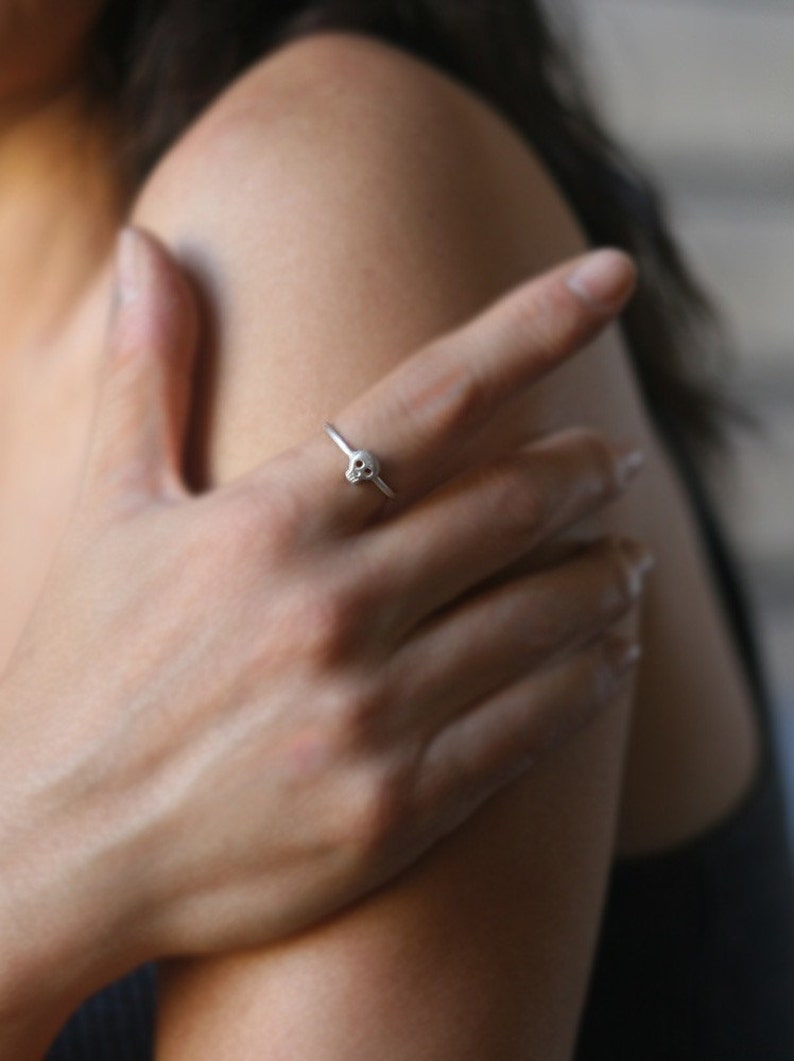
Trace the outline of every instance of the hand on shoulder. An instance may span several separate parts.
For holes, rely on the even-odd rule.
[[[361,35],[334,33],[298,40],[263,61],[219,97],[160,164],[140,196],[133,219],[158,233],[192,272],[202,290],[213,336],[208,362],[206,403],[212,425],[205,476],[211,481],[237,476],[267,455],[316,432],[326,413],[350,400],[420,344],[458,324],[517,282],[585,249],[538,161],[495,112],[440,72],[398,49]]]

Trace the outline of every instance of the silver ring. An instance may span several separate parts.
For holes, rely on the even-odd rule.
[[[331,424],[325,423],[324,428],[329,437],[348,458],[349,462],[345,476],[348,482],[355,484],[366,482],[371,482],[378,487],[381,492],[391,500],[396,500],[396,495],[380,476],[380,462],[370,451],[353,449]]]

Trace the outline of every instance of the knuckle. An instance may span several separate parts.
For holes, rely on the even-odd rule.
[[[547,519],[548,501],[543,486],[543,482],[537,477],[537,466],[533,463],[514,460],[498,469],[494,486],[494,509],[509,525],[512,533],[524,540],[531,539],[541,531]]]
[[[328,664],[335,664],[343,658],[347,640],[346,631],[347,617],[337,598],[329,595],[310,595],[306,593],[292,613],[291,620],[304,652],[310,660],[321,666]]]
[[[226,552],[238,550],[245,556],[268,554],[275,558],[287,555],[298,537],[302,523],[302,507],[294,492],[288,489],[271,490],[262,484],[246,481],[230,485],[205,496],[208,515],[205,532],[210,540],[222,546]]]
[[[376,733],[386,714],[386,701],[385,692],[376,674],[369,677],[356,672],[338,686],[336,694],[336,708],[337,732],[341,743],[349,749],[364,751],[374,745]]]
[[[265,522],[265,506],[253,490],[243,489],[237,489],[227,496],[224,508],[224,515],[228,528],[228,532],[233,535],[234,539],[242,545],[246,545],[259,539],[263,534]],[[274,506],[268,506],[269,511]]]
[[[484,414],[488,406],[488,395],[484,380],[469,366],[457,373],[447,390],[445,408],[448,424],[451,429],[460,429],[470,423],[478,421]]]
[[[239,545],[247,545],[254,534],[256,514],[249,498],[241,491],[224,491],[210,494],[200,499],[201,505],[201,518],[192,520],[192,526],[199,539],[204,539],[208,546],[219,545],[225,546],[226,551]]]
[[[478,422],[486,414],[489,403],[488,389],[485,381],[470,364],[454,364],[441,370],[436,370],[430,377],[412,388],[406,403],[413,415],[431,412],[441,434],[457,434],[469,424]]]
[[[566,291],[556,284],[543,284],[530,289],[526,296],[516,300],[512,308],[512,318],[509,324],[519,341],[530,344],[539,364],[554,363],[561,353],[573,348],[575,337],[574,324],[578,318],[572,311],[571,301]]]
[[[185,568],[194,582],[215,593],[219,586],[241,588],[251,584],[261,548],[257,540],[258,519],[255,512],[245,499],[236,495],[228,496],[222,491],[215,491],[194,500],[183,508],[180,525],[181,552]]]
[[[227,491],[222,508],[227,533],[244,549],[265,547],[280,554],[296,534],[297,514],[292,496],[287,490],[277,494],[249,484]]]
[[[349,794],[345,816],[347,838],[361,854],[368,856],[381,853],[405,825],[409,815],[408,800],[405,782],[399,771],[381,764],[369,766],[363,770]]]
[[[320,584],[312,584],[311,588],[304,586],[293,606],[291,620],[296,634],[306,656],[322,669],[334,667],[356,658],[362,634],[362,619],[364,611],[358,596],[351,588],[340,589],[324,587]]]
[[[208,495],[207,499],[201,499],[198,507],[191,506],[184,516],[182,530],[183,552],[195,572],[206,569],[217,574],[219,570],[228,568],[230,559],[237,549],[227,506],[218,504],[218,498],[214,495]]]

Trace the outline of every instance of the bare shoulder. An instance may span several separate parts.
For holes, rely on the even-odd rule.
[[[336,184],[355,170],[361,175],[339,207],[372,206],[374,190],[379,197],[399,191],[408,199],[424,188],[428,195],[442,190],[448,195],[472,182],[473,174],[507,178],[511,166],[520,180],[534,177],[537,185],[549,184],[529,145],[485,99],[437,68],[396,46],[362,33],[328,31],[292,41],[257,64],[222,93],[167,154],[146,185],[139,205],[151,206],[155,199],[167,200],[169,208],[191,208],[201,195],[224,193],[223,206],[244,210],[255,187],[245,178],[284,184],[298,175],[315,190],[331,178]],[[379,179],[375,190],[367,186],[376,173]]]
[[[222,362],[216,390],[221,410],[213,443],[218,475],[232,474],[257,461],[278,443],[286,446],[315,428],[320,409],[327,416],[416,347],[468,317],[512,285],[581,250],[585,242],[553,184],[528,145],[487,102],[434,67],[393,46],[361,34],[333,32],[299,39],[270,55],[224,92],[167,154],[143,190],[133,218],[160,234],[199,277],[214,317]],[[265,438],[260,424],[271,412],[278,437]],[[255,414],[258,426],[253,436],[245,426]],[[235,442],[226,434],[226,420],[234,424]],[[271,411],[269,395],[278,394],[278,408]],[[247,433],[254,444],[248,449],[241,439]]]
[[[529,146],[486,102],[427,64],[378,41],[345,32],[300,40],[269,57],[222,95],[164,159],[137,204],[135,218],[161,234],[192,270],[204,292],[212,324],[214,368],[208,386],[210,480],[231,477],[306,435],[413,349],[470,316],[505,289],[581,250],[585,242],[556,187]],[[232,957],[174,970],[163,996],[158,1057],[248,1056],[364,1057],[563,1056],[576,1023],[602,899],[622,763],[622,715],[611,714],[466,827],[413,873],[321,931],[274,952]],[[598,346],[544,382],[547,406],[561,422],[592,422],[651,443],[614,328]],[[635,512],[615,506],[610,517],[622,533],[637,528]]]

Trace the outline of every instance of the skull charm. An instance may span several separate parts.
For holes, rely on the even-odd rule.
[[[349,465],[345,475],[350,484],[370,481],[378,476],[380,468],[378,460],[369,451],[359,450],[350,453]]]

